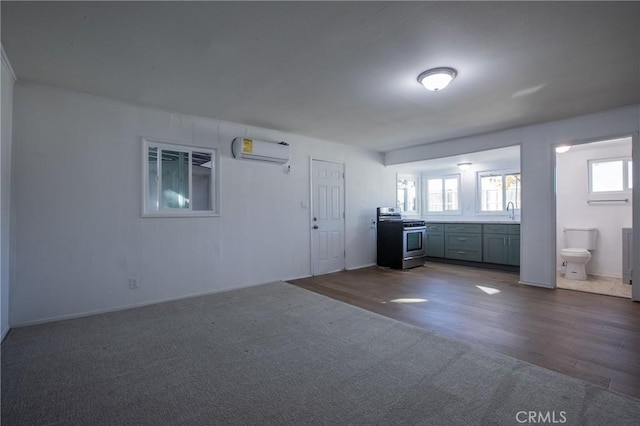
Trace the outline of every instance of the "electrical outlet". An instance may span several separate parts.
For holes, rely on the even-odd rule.
[[[129,288],[132,289],[137,289],[138,287],[139,281],[137,277],[130,277],[128,283],[129,281]]]

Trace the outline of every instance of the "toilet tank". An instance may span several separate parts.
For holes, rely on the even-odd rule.
[[[593,228],[584,229],[578,228],[564,228],[564,240],[566,248],[580,248],[590,250],[594,250],[596,246],[597,234],[597,229]]]

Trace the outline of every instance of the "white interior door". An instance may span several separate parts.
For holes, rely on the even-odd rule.
[[[312,193],[312,233],[311,237],[312,245],[311,249],[312,255],[312,275],[320,275],[345,269],[345,221],[344,164],[317,160],[312,160],[312,177],[311,181]]]

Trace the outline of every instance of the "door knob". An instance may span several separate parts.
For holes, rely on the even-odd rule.
[[[318,229],[320,228],[316,225],[313,225],[313,229]]]

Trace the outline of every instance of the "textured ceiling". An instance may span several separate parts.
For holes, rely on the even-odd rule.
[[[549,121],[640,103],[640,2],[174,2],[2,2],[2,44],[19,79],[108,97],[131,103],[263,127],[362,146],[382,151]],[[459,70],[458,78],[443,92],[426,92],[415,79],[424,69],[449,65]]]

